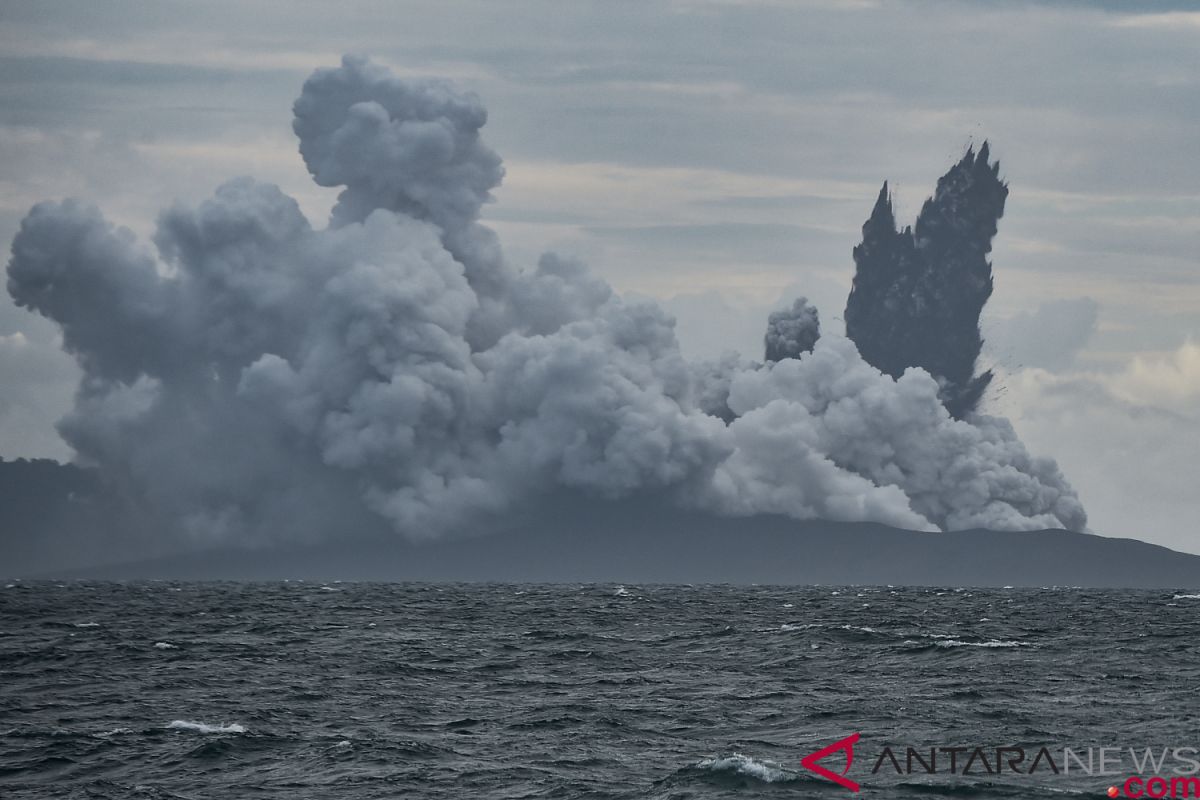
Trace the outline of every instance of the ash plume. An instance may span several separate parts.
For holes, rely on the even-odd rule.
[[[479,213],[504,175],[500,159],[480,137],[487,115],[478,99],[441,82],[399,80],[365,59],[347,57],[337,68],[318,70],[305,84],[294,110],[301,155],[319,185],[344,187],[327,226],[315,228],[281,189],[246,178],[232,179],[196,208],[176,206],[161,214],[151,250],[83,201],[46,202],[31,209],[13,243],[7,288],[17,303],[54,321],[84,373],[74,407],[58,428],[77,455],[184,534],[209,541],[311,540],[384,524],[410,539],[452,534],[564,490],[609,499],[655,496],[722,515],[780,513],[802,518],[873,521],[913,529],[1084,527],[1084,510],[1052,460],[1031,457],[1003,419],[955,420],[940,402],[945,387],[921,369],[894,376],[864,361],[852,342],[830,334],[814,341],[816,318],[801,307],[776,325],[786,343],[774,363],[756,364],[734,356],[712,364],[688,363],[680,354],[672,319],[652,303],[626,301],[580,263],[547,253],[529,270],[512,267]]]
[[[989,148],[985,141],[977,155],[972,148],[938,182],[934,195],[925,202],[914,226],[898,232],[886,181],[863,229],[863,241],[853,249],[856,272],[844,316],[847,333],[867,362],[898,379],[908,367],[922,367],[940,381],[943,401],[953,416],[960,419],[973,412],[992,377],[990,371],[975,375],[975,367],[982,345],[978,318],[992,291],[991,265],[987,258],[1007,196],[1007,186],[999,177],[999,163],[989,164]]]
[[[768,318],[767,330],[764,341],[766,362],[776,362],[788,358],[800,358],[805,352],[811,352],[820,335],[818,310],[807,302],[807,298],[802,297],[795,300],[790,309],[772,312]]]

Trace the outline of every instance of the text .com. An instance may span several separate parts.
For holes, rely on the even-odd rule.
[[[1176,776],[1168,778],[1163,776],[1155,775],[1150,777],[1130,776],[1119,786],[1113,786],[1108,789],[1108,797],[1149,798],[1200,798],[1200,778]]]

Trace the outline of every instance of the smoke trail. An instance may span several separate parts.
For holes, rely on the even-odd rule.
[[[503,175],[500,159],[479,137],[487,115],[478,100],[443,83],[402,81],[364,59],[346,58],[338,68],[317,70],[294,106],[301,154],[318,184],[344,187],[327,228],[315,228],[277,187],[238,177],[197,208],[173,207],[160,217],[153,254],[87,204],[70,200],[33,207],[13,243],[7,286],[16,302],[59,323],[65,347],[85,370],[74,409],[59,428],[78,454],[190,535],[253,542],[282,537],[311,539],[383,523],[412,538],[456,532],[565,488],[613,499],[652,494],[722,514],[780,513],[919,528],[1084,526],[1083,510],[1052,461],[1031,458],[1003,420],[956,421],[942,408],[936,382],[921,370],[893,379],[863,361],[849,340],[826,335],[812,345],[797,322],[784,359],[764,366],[733,357],[711,364],[688,364],[680,354],[671,319],[651,302],[627,302],[579,263],[547,253],[531,271],[511,268],[478,213]]]
[[[987,259],[1009,189],[999,178],[999,163],[989,164],[989,147],[985,141],[977,156],[971,148],[938,182],[934,195],[925,202],[914,228],[898,232],[886,181],[863,231],[863,241],[853,250],[856,272],[845,313],[846,330],[866,361],[897,379],[909,367],[922,367],[941,381],[943,402],[957,419],[974,411],[992,376],[989,371],[975,376],[975,365],[982,346],[978,318],[992,291],[991,265]]]

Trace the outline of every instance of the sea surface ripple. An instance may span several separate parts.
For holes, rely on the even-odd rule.
[[[1101,796],[1112,779],[1083,775],[902,775],[869,769],[881,746],[1200,746],[1199,597],[1170,592],[698,586],[15,582],[0,590],[0,798],[593,798],[840,797],[847,791],[801,768],[800,757],[856,731],[863,735],[853,773],[865,798]]]

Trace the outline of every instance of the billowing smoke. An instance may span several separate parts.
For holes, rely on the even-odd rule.
[[[315,229],[279,188],[239,177],[197,208],[173,207],[160,217],[152,251],[83,202],[43,203],[31,210],[13,244],[8,289],[18,303],[59,323],[65,347],[85,371],[73,411],[59,428],[77,454],[161,516],[194,535],[248,541],[336,536],[375,522],[412,537],[441,535],[537,502],[538,497],[564,489],[613,499],[653,495],[728,516],[769,512],[844,520],[871,520],[914,529],[1084,527],[1083,509],[1051,460],[1031,458],[1002,419],[954,420],[939,400],[940,384],[921,369],[891,377],[862,360],[852,342],[833,335],[816,339],[816,314],[799,305],[772,326],[780,333],[779,358],[763,366],[732,356],[710,365],[685,362],[670,318],[651,302],[627,302],[578,262],[548,254],[531,270],[512,269],[478,214],[503,175],[500,159],[479,137],[487,115],[478,100],[443,83],[402,81],[367,61],[349,58],[310,77],[294,107],[301,154],[318,184],[344,187],[327,227]]]
[[[934,195],[926,201],[913,227],[898,232],[886,181],[868,221],[863,226],[863,241],[853,250],[856,272],[845,312],[846,331],[867,362],[898,379],[908,367],[921,367],[940,380],[944,404],[957,419],[972,413],[991,379],[991,372],[975,375],[975,367],[982,345],[978,318],[992,291],[991,263],[987,260],[1009,189],[999,177],[999,163],[989,164],[989,148],[985,141],[977,156],[971,148],[938,182]]]
[[[790,309],[772,312],[769,316],[765,338],[765,357],[768,362],[775,362],[790,358],[798,359],[805,353],[812,351],[820,335],[818,310],[809,304],[806,298],[801,297],[795,300]]]

